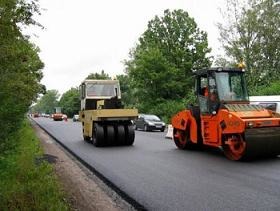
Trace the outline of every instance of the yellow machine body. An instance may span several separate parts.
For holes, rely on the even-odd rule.
[[[131,121],[138,117],[138,109],[125,109],[121,103],[121,97],[119,83],[117,80],[86,80],[80,85],[81,105],[81,110],[79,113],[83,128],[83,136],[85,141],[92,141],[95,146],[122,145],[132,145],[134,141],[135,135],[134,128]]]

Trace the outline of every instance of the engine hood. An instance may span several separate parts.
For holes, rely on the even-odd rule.
[[[268,118],[272,117],[272,114],[266,109],[259,105],[241,104],[227,104],[225,105],[224,105],[229,111],[234,113],[241,118],[245,119],[250,118]]]

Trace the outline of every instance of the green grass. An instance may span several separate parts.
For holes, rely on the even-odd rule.
[[[4,143],[12,145],[12,147],[6,147],[5,151],[0,152],[0,210],[69,210],[68,206],[63,193],[55,175],[52,166],[45,161],[41,162],[36,162],[36,158],[41,157],[43,153],[40,147],[39,142],[32,129],[29,122],[27,120],[23,122],[21,129],[11,137]]]

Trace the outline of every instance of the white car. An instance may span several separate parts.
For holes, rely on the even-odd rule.
[[[79,121],[79,114],[78,116],[77,114],[73,116],[73,122]]]

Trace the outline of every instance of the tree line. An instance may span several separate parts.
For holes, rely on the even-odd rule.
[[[250,94],[275,93],[279,93],[279,88],[271,92],[263,91],[269,84],[276,88],[279,87],[280,73],[279,75],[280,61],[279,62],[280,54],[280,5],[278,0],[248,0],[245,4],[240,1],[228,0],[226,9],[223,13],[225,23],[219,23],[218,28],[220,32],[220,39],[226,54],[224,61],[226,64],[230,64],[234,61],[244,60],[246,64],[246,76]]]
[[[116,76],[121,86],[123,103],[127,107],[139,108],[139,112],[156,114],[169,122],[172,115],[185,108],[187,104],[195,102],[192,71],[213,65],[234,67],[241,60],[245,62],[247,83],[250,95],[280,95],[280,76],[278,72],[280,68],[280,4],[275,0],[226,0],[227,6],[222,12],[225,20],[217,25],[220,32],[220,40],[226,55],[215,58],[210,55],[211,49],[208,45],[207,33],[199,28],[194,19],[185,10],[165,10],[162,16],[157,15],[147,23],[147,28],[130,51],[128,59],[124,60],[125,69],[123,74]],[[34,15],[40,15],[40,8],[37,0],[0,0],[0,135],[0,167],[11,170],[13,184],[20,168],[13,169],[15,159],[8,158],[8,162],[4,160],[11,151],[27,156],[22,151],[22,144],[26,145],[27,141],[20,144],[20,138],[26,139],[34,143],[33,138],[19,130],[29,109],[43,113],[54,113],[54,107],[60,106],[70,118],[80,110],[79,92],[78,87],[72,87],[60,96],[57,90],[46,90],[45,86],[41,84],[43,64],[39,57],[39,48],[31,42],[30,37],[22,32],[31,26],[43,27],[34,20]],[[90,73],[87,79],[107,79],[111,78],[105,71]],[[10,178],[6,171],[2,171],[2,176]],[[31,191],[27,188],[19,190],[24,193]],[[11,192],[12,199],[18,196]],[[29,163],[35,162],[33,156]],[[26,146],[29,151],[34,149]],[[26,197],[30,200],[30,193]],[[31,181],[30,186],[35,187]],[[9,198],[9,203],[14,204]],[[23,162],[25,168],[27,162]],[[46,176],[50,175],[48,170]]]
[[[5,141],[8,136],[18,129],[30,105],[36,100],[38,93],[44,93],[45,87],[39,83],[43,75],[42,70],[44,66],[38,55],[39,49],[30,41],[30,37],[22,33],[23,28],[33,25],[41,26],[33,18],[35,14],[40,14],[40,9],[38,3],[35,1],[11,0],[1,0],[0,3],[0,126],[1,130],[0,135],[0,152],[7,146]]]
[[[116,77],[120,82],[123,102],[126,107],[137,107],[140,112],[157,114],[168,122],[171,116],[191,103],[195,103],[194,86],[192,71],[205,67],[213,66],[223,66],[236,67],[238,62],[244,61],[246,65],[246,78],[250,95],[275,94],[280,94],[280,87],[278,71],[280,67],[279,59],[280,55],[280,27],[279,4],[273,0],[253,0],[243,1],[227,0],[227,7],[222,13],[224,22],[217,24],[220,34],[220,40],[226,55],[214,58],[210,54],[212,49],[208,46],[207,33],[199,28],[194,19],[185,10],[165,10],[162,16],[156,16],[148,22],[147,28],[139,38],[137,44],[130,50],[128,59],[124,60],[125,69],[123,74]],[[49,91],[55,98],[56,104],[62,106],[65,113],[71,116],[79,111],[79,97],[78,88],[72,88],[63,94],[59,102],[56,90]],[[103,71],[99,73],[92,73],[86,78],[97,79],[110,79],[109,75]]]

